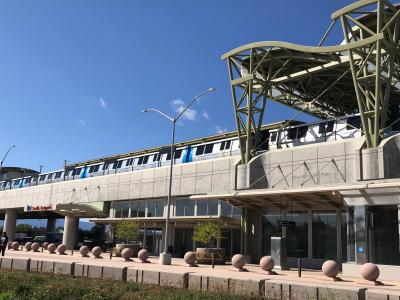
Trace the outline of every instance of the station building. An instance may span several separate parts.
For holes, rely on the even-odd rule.
[[[63,242],[72,248],[76,243],[76,228],[79,217],[89,218],[93,222],[110,226],[125,218],[134,218],[140,221],[141,235],[138,241],[155,255],[162,252],[163,239],[167,239],[169,247],[175,257],[198,246],[192,240],[195,225],[205,220],[221,221],[225,238],[217,245],[226,248],[228,254],[245,253],[254,262],[271,253],[271,237],[280,237],[286,241],[287,263],[289,267],[297,264],[297,259],[302,258],[305,267],[319,268],[324,260],[333,259],[341,263],[344,272],[352,273],[361,263],[372,262],[382,265],[381,271],[400,275],[400,136],[399,131],[400,109],[399,38],[400,18],[399,7],[385,0],[362,0],[333,13],[332,24],[317,45],[311,47],[281,42],[261,42],[244,45],[223,55],[222,59],[228,63],[229,81],[232,93],[237,131],[178,143],[172,159],[167,145],[68,165],[62,170],[0,182],[0,212],[7,216],[14,215],[6,225],[12,231],[17,216],[37,213],[26,207],[51,207],[45,211],[66,218]],[[267,98],[299,111],[289,121],[262,126]],[[173,229],[169,236],[164,236],[168,187],[169,161],[175,161],[173,173],[171,223]],[[325,46],[333,27],[342,25],[343,39],[333,45]],[[312,125],[294,121],[299,113],[306,113],[321,119]]]

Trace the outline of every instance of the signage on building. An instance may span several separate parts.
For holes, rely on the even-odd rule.
[[[47,204],[49,205],[27,205],[25,209],[26,212],[43,211],[48,211],[53,210],[53,205],[51,204]]]

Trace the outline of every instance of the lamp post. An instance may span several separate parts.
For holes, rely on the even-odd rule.
[[[191,102],[174,117],[171,117],[160,111],[156,109],[146,109],[142,111],[143,113],[150,112],[155,112],[161,115],[173,123],[172,130],[171,155],[170,171],[169,178],[169,185],[167,201],[167,211],[165,228],[164,241],[164,246],[163,251],[160,255],[160,265],[171,265],[171,254],[167,253],[168,241],[169,230],[170,216],[170,208],[172,188],[172,180],[173,168],[175,149],[175,133],[176,123],[189,107],[197,100],[202,96],[207,93],[211,93],[215,91],[215,88],[212,87],[202,92],[193,98]]]
[[[17,146],[13,145],[12,146],[11,145],[5,154],[3,158],[0,162],[0,176],[1,178],[1,173],[3,165],[3,163],[11,150]]]

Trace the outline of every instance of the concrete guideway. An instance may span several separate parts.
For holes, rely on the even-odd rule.
[[[278,271],[278,275],[266,275],[260,272],[260,268],[256,265],[249,265],[245,268],[250,272],[238,272],[230,265],[217,266],[213,269],[209,266],[202,265],[197,268],[187,267],[182,259],[174,259],[172,266],[158,266],[158,257],[153,257],[149,259],[151,263],[143,264],[136,261],[126,262],[121,258],[114,257],[110,261],[108,252],[103,254],[103,259],[95,259],[91,257],[81,257],[77,251],[73,256],[42,253],[15,251],[8,251],[5,256],[1,258],[0,269],[10,269],[34,272],[61,274],[74,276],[128,281],[142,283],[214,292],[223,292],[246,295],[274,297],[278,299],[300,299],[304,298],[321,299],[328,299],[333,297],[337,299],[393,299],[400,297],[400,282],[384,282],[384,286],[374,286],[364,281],[349,277],[340,277],[344,281],[333,282],[325,277],[319,272],[303,271],[301,279],[297,277],[297,271]]]

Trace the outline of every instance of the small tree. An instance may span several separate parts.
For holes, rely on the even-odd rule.
[[[221,223],[219,222],[212,222],[210,219],[209,221],[202,223],[201,223],[195,227],[195,231],[193,236],[193,240],[202,244],[205,245],[206,248],[210,248],[214,246],[218,240],[220,240],[224,237],[222,236]]]
[[[121,221],[116,225],[115,234],[116,239],[125,240],[127,244],[129,239],[135,239],[138,237],[139,231],[139,225],[137,221],[138,220],[126,219]]]

